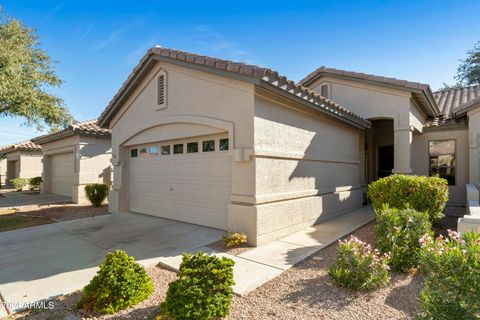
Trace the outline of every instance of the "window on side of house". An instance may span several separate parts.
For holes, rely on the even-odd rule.
[[[173,147],[173,153],[176,154],[183,154],[183,144],[174,144]]]
[[[197,153],[198,151],[198,142],[189,142],[191,143],[187,143],[187,153]]]
[[[170,155],[170,145],[164,145],[162,146],[161,147],[161,155]]]
[[[138,156],[138,149],[134,148],[136,149],[131,149],[130,152],[130,157],[133,158],[137,158]]]
[[[442,178],[445,178],[448,182],[449,185],[455,185],[455,179],[456,159],[455,150],[456,152],[455,140],[434,140],[429,142],[429,155],[430,159],[429,168],[429,172],[430,176],[434,175],[438,175]]]
[[[205,152],[210,152],[215,151],[215,140],[207,140],[202,142],[202,151]]]
[[[229,139],[227,138],[223,138],[225,139],[219,139],[219,150],[221,151],[225,151],[229,150]]]

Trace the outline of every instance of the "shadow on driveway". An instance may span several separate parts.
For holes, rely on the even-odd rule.
[[[120,213],[68,221],[30,228],[0,233],[0,292],[7,303],[20,306],[14,310],[20,309],[23,304],[49,298],[81,289],[87,284],[96,272],[99,264],[103,262],[106,252],[120,249],[135,257],[137,261],[147,266],[157,264],[161,258],[174,256],[219,240],[224,233],[220,230],[134,213]]]

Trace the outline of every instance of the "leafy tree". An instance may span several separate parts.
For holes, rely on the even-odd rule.
[[[443,85],[440,89],[439,87],[439,91],[445,91],[459,89],[463,87],[462,83],[458,82],[453,85],[450,85],[444,82],[443,81]]]
[[[42,129],[45,124],[49,126],[65,126],[71,123],[73,119],[68,110],[64,105],[63,100],[47,90],[52,87],[59,87],[62,82],[55,74],[51,59],[45,51],[41,48],[36,31],[17,20],[3,15],[0,9],[0,117],[11,116],[25,117],[28,125],[36,125],[38,129]]]
[[[462,62],[457,71],[457,76],[456,74],[455,79],[465,85],[475,85],[480,84],[480,41],[476,44],[475,44],[473,49],[467,52],[467,58],[464,60],[459,60]]]

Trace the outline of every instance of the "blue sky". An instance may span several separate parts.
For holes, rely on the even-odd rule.
[[[53,92],[62,97],[76,119],[81,120],[97,118],[147,49],[155,44],[202,54],[267,66],[297,81],[321,65],[427,83],[435,90],[444,82],[453,83],[458,61],[480,38],[480,25],[478,16],[480,1],[366,1],[279,1],[142,1],[54,1],[0,0],[4,13],[22,20],[28,25],[37,29],[43,46],[56,62],[57,75],[66,82]],[[26,139],[39,134],[35,129],[22,126],[23,120],[19,118],[0,118],[0,145]]]

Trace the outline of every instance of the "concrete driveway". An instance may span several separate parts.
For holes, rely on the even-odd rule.
[[[0,292],[4,301],[11,311],[21,309],[27,304],[78,290],[84,287],[96,273],[98,265],[104,260],[106,252],[120,249],[135,257],[137,261],[146,266],[157,264],[160,260],[169,258],[219,240],[224,231],[135,213],[120,213],[63,222],[0,233]]]
[[[0,209],[10,208],[31,205],[43,205],[56,203],[60,203],[71,202],[72,198],[64,196],[55,194],[43,194],[21,191],[23,192],[17,192],[12,189],[8,189],[0,191]]]

